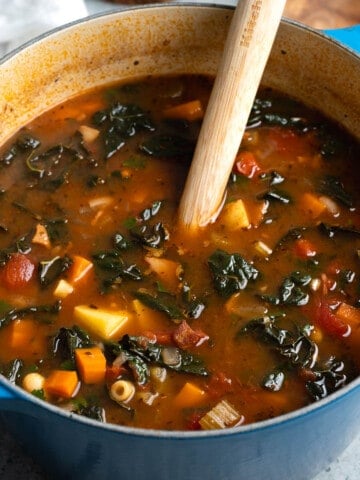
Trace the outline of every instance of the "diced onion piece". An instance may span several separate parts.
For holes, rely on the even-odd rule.
[[[183,270],[180,263],[169,259],[153,257],[154,256],[146,256],[145,260],[149,265],[151,270],[159,276],[159,277],[164,283],[167,288],[174,290],[177,286],[179,282],[179,278],[181,275]]]
[[[99,130],[93,128],[85,125],[81,125],[78,129],[82,136],[84,141],[87,143],[92,143],[98,136],[100,132],[99,131]]]
[[[258,253],[265,257],[266,257],[272,254],[272,250],[268,245],[261,241],[257,241],[255,244],[255,248]]]
[[[103,196],[101,197],[95,197],[89,200],[89,205],[91,209],[95,210],[107,207],[111,205],[114,201],[114,199],[110,196]]]
[[[340,211],[339,207],[336,202],[327,196],[322,196],[318,199],[327,207],[325,208],[329,211],[328,212],[335,216],[339,215]]]
[[[321,280],[318,278],[313,278],[310,283],[310,287],[312,291],[318,291],[321,285]]]
[[[45,378],[41,375],[38,373],[34,372],[26,375],[23,379],[22,385],[25,390],[30,393],[34,391],[41,390],[43,389],[45,381]]]
[[[120,404],[127,403],[132,399],[135,393],[135,387],[133,383],[129,381],[123,380],[119,380],[111,385],[109,393],[111,398],[116,402]]]
[[[41,245],[47,248],[50,248],[51,244],[51,243],[47,230],[45,226],[39,223],[40,224],[37,224],[35,229],[35,233],[32,239],[32,243],[35,244]]]
[[[243,420],[243,416],[239,414],[231,404],[227,400],[223,400],[214,407],[201,418],[199,422],[202,429],[207,430],[218,429],[222,429],[237,425]]]
[[[147,405],[151,406],[156,398],[157,398],[159,394],[158,393],[146,392],[138,392],[137,394],[137,398],[138,398],[141,400]]]
[[[67,296],[73,292],[74,288],[72,285],[65,280],[64,279],[60,279],[57,284],[53,293],[55,297],[60,298],[66,298]]]

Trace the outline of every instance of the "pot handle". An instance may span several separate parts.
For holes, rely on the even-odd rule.
[[[329,36],[355,51],[355,52],[360,53],[360,25],[354,25],[354,26],[338,29],[324,30],[324,33]]]

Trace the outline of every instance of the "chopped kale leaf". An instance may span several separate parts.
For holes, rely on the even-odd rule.
[[[217,250],[209,257],[208,262],[213,278],[215,288],[221,296],[228,297],[238,291],[243,290],[247,287],[249,282],[257,279],[259,274],[258,270],[237,253],[231,254],[221,250]]]
[[[118,285],[124,280],[140,281],[143,277],[141,270],[136,264],[127,265],[117,249],[112,249],[92,255],[95,265],[97,273],[101,280],[104,291],[106,291],[112,286]]]
[[[73,262],[68,256],[61,257],[57,256],[47,261],[41,261],[39,264],[39,275],[40,285],[43,287],[47,287],[60,277],[60,275],[70,268]]]
[[[51,305],[39,305],[26,307],[18,309],[11,309],[4,313],[0,318],[0,328],[8,324],[13,321],[24,317],[29,315],[33,316],[36,315],[36,320],[45,322],[49,321],[48,318],[48,314],[51,315],[55,314],[59,312],[61,308],[61,303],[58,301]]]
[[[105,344],[105,352],[109,360],[112,361],[120,354],[125,355],[126,362],[133,373],[135,380],[142,385],[148,382],[149,378],[149,366],[154,364],[179,372],[202,376],[208,376],[209,373],[200,358],[181,349],[173,347],[178,360],[175,366],[166,362],[166,351],[169,347],[152,342],[148,338],[140,336],[141,337],[125,335],[118,343],[111,343]]]
[[[336,176],[327,175],[320,179],[318,188],[319,192],[330,197],[335,200],[340,202],[348,207],[353,207],[353,200],[350,194],[346,191],[342,182]]]
[[[141,143],[139,147],[142,152],[150,156],[169,158],[173,157],[176,158],[180,157],[191,158],[194,152],[195,146],[195,142],[183,137],[172,135],[158,134],[160,135],[155,135]]]
[[[134,136],[141,131],[154,131],[155,127],[151,119],[139,106],[132,104],[126,104],[116,103],[108,109],[96,112],[92,118],[93,122],[96,126],[101,127],[101,137],[104,143],[106,159],[112,156],[125,145],[127,139]]]
[[[276,305],[294,305],[299,306],[306,305],[309,300],[309,295],[301,287],[307,286],[311,280],[311,275],[302,274],[299,272],[294,272],[285,278],[279,288],[278,295],[260,295],[261,299],[269,303]]]
[[[75,349],[80,348],[85,348],[89,347],[93,345],[89,336],[85,331],[77,326],[75,325],[71,328],[61,327],[53,339],[52,346],[53,354],[60,357],[64,361],[70,360],[72,362],[74,361]]]

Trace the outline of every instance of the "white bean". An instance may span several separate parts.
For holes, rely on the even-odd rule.
[[[35,373],[30,373],[25,376],[22,383],[23,387],[26,391],[30,393],[34,391],[35,390],[39,390],[43,389],[44,385],[45,379],[43,376],[38,373],[34,372]]]

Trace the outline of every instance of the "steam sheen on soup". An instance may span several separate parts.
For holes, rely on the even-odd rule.
[[[89,92],[51,110],[24,128],[0,150],[0,373],[32,394],[77,414],[116,424],[168,430],[224,429],[274,417],[320,400],[358,376],[360,363],[360,286],[359,145],[350,136],[315,112],[271,90],[261,88],[254,103],[245,134],[228,182],[226,202],[217,221],[191,236],[177,225],[177,209],[213,80],[203,76],[152,77]]]

